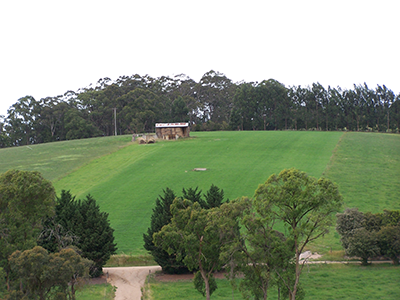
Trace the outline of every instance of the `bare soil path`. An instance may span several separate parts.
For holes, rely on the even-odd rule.
[[[107,268],[103,268],[103,271],[107,278],[107,282],[116,287],[117,287],[115,300],[141,300],[141,288],[144,284],[147,276],[151,273],[161,270],[161,266],[145,266],[143,267],[123,267]]]
[[[149,274],[157,271],[161,271],[161,266],[144,266],[142,267],[125,267],[103,268],[103,270],[108,282],[117,288],[115,300],[140,300],[142,295],[141,293],[141,289],[144,285],[146,278]],[[301,258],[306,261],[303,263],[316,264],[326,263],[324,264],[337,263],[345,264],[347,263],[360,264],[359,261],[315,261],[311,260],[320,258],[320,255],[308,251],[303,253]],[[156,278],[161,281],[189,280],[193,278],[193,274],[171,275],[160,273]],[[224,278],[225,274],[222,272],[214,275],[218,278]],[[370,261],[370,263],[392,263],[389,261]]]

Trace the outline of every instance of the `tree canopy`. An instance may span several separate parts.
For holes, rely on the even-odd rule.
[[[55,197],[55,192],[52,183],[42,177],[40,173],[27,171],[11,170],[0,175],[0,267],[3,267],[6,272],[8,286],[9,284],[10,267],[8,261],[8,256],[16,250],[25,250],[30,249],[36,245],[36,239],[42,228],[42,221],[49,216],[54,215]]]
[[[295,255],[295,279],[292,284],[284,283],[289,291],[289,298],[295,300],[299,283],[300,275],[303,266],[300,262],[300,255],[308,244],[327,233],[329,228],[333,223],[335,214],[340,210],[343,204],[343,200],[336,185],[329,180],[325,178],[316,179],[296,169],[295,168],[282,170],[278,175],[272,174],[264,184],[259,185],[255,193],[255,205],[268,213],[270,218],[278,220],[284,224],[288,231],[288,235],[293,241],[293,247]]]
[[[173,216],[170,223],[153,235],[155,245],[160,246],[170,254],[175,254],[178,260],[182,260],[185,265],[192,271],[198,270],[198,274],[195,277],[195,285],[209,300],[212,293],[217,287],[213,276],[213,272],[221,268],[223,262],[220,258],[221,249],[224,244],[232,240],[232,235],[226,234],[220,234],[220,228],[234,228],[236,223],[235,218],[222,218],[218,210],[223,209],[224,203],[220,208],[206,209],[202,208],[198,202],[193,202],[189,200],[176,197],[171,206],[171,211]],[[204,290],[201,283],[204,282]]]
[[[64,247],[59,244],[65,242],[65,245],[73,245],[80,249],[82,256],[94,262],[90,270],[91,276],[96,277],[102,273],[102,268],[112,254],[116,253],[117,247],[114,241],[114,231],[110,225],[108,218],[108,213],[101,211],[96,201],[91,195],[87,195],[84,200],[75,200],[75,197],[68,191],[63,190],[60,197],[57,197],[55,209],[56,213],[53,219],[47,222],[42,236],[39,243],[50,251],[58,251]]]
[[[37,246],[32,249],[26,250],[22,252],[18,250],[13,253],[10,257],[10,263],[12,267],[19,276],[22,288],[21,292],[26,295],[29,299],[50,299],[51,293],[57,293],[57,297],[66,299],[68,294],[70,299],[75,299],[75,286],[78,277],[88,277],[89,269],[91,262],[83,258],[72,249],[64,249],[56,253],[48,253],[43,247]]]
[[[153,234],[161,231],[162,227],[170,223],[172,218],[171,206],[174,200],[177,196],[170,188],[166,188],[163,192],[163,196],[160,195],[156,200],[151,219],[150,227],[148,228],[147,233],[143,234],[144,244],[145,249],[151,253],[154,259],[163,269],[166,273],[179,273],[188,271],[187,267],[180,261],[176,257],[175,253],[170,254],[160,246],[156,246],[153,241]],[[191,187],[187,189],[183,188],[181,198],[184,199],[199,203],[200,207],[207,209],[221,206],[224,200],[224,194],[223,190],[212,184],[209,190],[202,197],[201,190],[198,190],[198,187],[194,188]]]
[[[213,185],[204,197],[208,200],[202,203],[201,194],[197,189],[183,189],[184,195],[197,201],[176,197],[170,207],[171,218],[169,223],[153,234],[153,242],[157,247],[161,247],[171,255],[175,255],[177,260],[183,262],[191,271],[196,272],[194,279],[195,287],[209,299],[216,286],[212,273],[223,265],[230,270],[230,279],[234,281],[235,275],[244,276],[239,287],[244,297],[259,299],[267,299],[268,290],[273,284],[278,287],[279,294],[288,295],[290,299],[301,299],[305,296],[300,284],[300,276],[304,263],[300,262],[300,255],[307,245],[327,233],[334,220],[335,213],[341,209],[343,200],[336,185],[326,178],[315,179],[296,169],[285,169],[278,175],[272,174],[265,183],[259,186],[252,200],[245,197],[214,206],[223,198],[223,191]],[[276,230],[282,225],[286,227],[285,234]]]
[[[367,265],[370,258],[374,257],[383,256],[391,259],[395,265],[399,265],[400,245],[400,211],[392,211],[386,210],[382,213],[373,214],[369,212],[364,213],[355,208],[348,208],[342,213],[337,214],[337,224],[336,229],[340,236],[342,245],[347,255],[360,257],[363,265]]]

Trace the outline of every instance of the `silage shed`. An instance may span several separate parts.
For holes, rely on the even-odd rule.
[[[163,139],[174,139],[178,138],[189,137],[190,130],[189,123],[185,122],[177,122],[175,123],[156,123],[156,134],[158,138]]]

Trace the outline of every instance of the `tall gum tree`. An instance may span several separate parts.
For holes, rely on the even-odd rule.
[[[171,211],[173,216],[170,223],[162,228],[163,229],[153,235],[153,239],[156,246],[161,246],[170,254],[175,253],[178,260],[182,260],[187,267],[192,271],[198,270],[200,273],[205,285],[205,293],[207,300],[209,300],[212,292],[212,287],[216,288],[214,279],[212,273],[220,268],[224,263],[220,259],[221,248],[224,244],[232,240],[233,231],[221,231],[222,228],[234,228],[235,218],[226,217],[220,212],[227,208],[227,203],[218,208],[208,209],[203,209],[198,202],[193,202],[186,199],[182,199],[178,197],[173,202],[171,206]]]
[[[10,266],[8,262],[8,256],[16,250],[24,250],[32,248],[36,243],[36,239],[42,227],[42,220],[48,216],[54,215],[55,197],[55,193],[54,188],[51,182],[43,178],[39,172],[35,172],[14,170],[10,170],[0,175],[0,267],[4,268],[6,273],[8,288],[9,282]]]
[[[300,255],[307,245],[327,233],[334,220],[334,214],[340,210],[343,204],[343,200],[336,185],[329,180],[324,178],[316,179],[296,169],[292,168],[281,171],[278,176],[274,174],[269,177],[267,181],[259,186],[255,193],[255,204],[259,207],[270,213],[272,217],[282,222],[288,230],[289,237],[293,239],[295,254],[295,279],[293,284],[289,284],[287,281],[283,280],[289,291],[289,298],[292,300],[296,299],[296,294],[298,290],[300,275],[305,263],[300,263]]]

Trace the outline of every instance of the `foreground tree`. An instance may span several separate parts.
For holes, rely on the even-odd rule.
[[[8,256],[16,250],[23,250],[30,249],[36,245],[36,238],[42,228],[42,220],[54,214],[54,203],[55,194],[53,186],[51,182],[43,178],[40,173],[25,171],[12,170],[0,175],[0,267],[3,267],[7,276],[7,284],[10,289],[10,267],[8,261]]]
[[[188,271],[187,267],[181,262],[177,260],[175,254],[169,254],[160,246],[154,245],[153,238],[153,234],[159,232],[163,227],[171,222],[172,214],[170,207],[176,197],[175,193],[171,189],[167,188],[163,191],[164,195],[158,197],[151,217],[151,222],[150,226],[145,234],[143,234],[144,244],[145,249],[151,253],[155,261],[162,267],[165,272],[172,274],[186,272]],[[193,202],[198,202],[201,208],[207,209],[221,206],[224,199],[224,194],[223,190],[212,184],[209,190],[204,195],[204,199],[202,198],[201,191],[198,187],[194,188],[182,189],[183,194],[182,199],[186,199]]]
[[[12,267],[18,275],[20,280],[20,290],[28,299],[48,299],[53,289],[57,287],[62,291],[63,297],[69,296],[70,299],[75,299],[75,285],[79,278],[88,277],[89,269],[91,262],[81,257],[72,249],[64,249],[58,253],[50,254],[42,247],[37,246],[32,249],[21,252],[18,250],[10,256],[10,263]]]
[[[44,235],[41,244],[50,251],[54,251],[59,248],[61,242],[66,241],[70,241],[69,243],[79,248],[82,252],[82,256],[94,262],[90,272],[91,276],[96,277],[101,275],[103,267],[112,254],[115,254],[117,249],[113,234],[114,230],[111,227],[108,218],[108,213],[100,211],[99,206],[91,195],[87,195],[85,200],[76,200],[69,191],[62,190],[60,198],[57,198],[56,211],[54,222],[62,227],[61,235],[57,237],[57,234],[49,235]],[[50,221],[50,226],[44,231],[56,233]]]
[[[170,254],[175,253],[178,260],[182,260],[185,265],[192,271],[198,270],[199,274],[196,275],[195,286],[201,291],[203,291],[208,300],[216,286],[212,273],[220,268],[223,263],[220,259],[220,253],[222,245],[226,242],[232,240],[232,236],[228,234],[221,234],[220,228],[235,228],[235,218],[222,218],[218,212],[222,207],[209,210],[203,209],[198,202],[193,202],[186,199],[176,198],[171,206],[171,210],[173,217],[170,224],[163,227],[161,231],[153,235],[155,245],[161,246]],[[204,291],[202,288],[201,282],[199,282],[200,276],[204,282]]]
[[[225,246],[222,255],[228,261],[227,268],[230,273],[230,279],[234,280],[237,276],[244,277],[240,280],[239,289],[245,299],[249,299],[253,297],[256,299],[267,299],[268,291],[272,285],[277,284],[279,279],[274,272],[278,269],[283,277],[283,269],[288,269],[290,260],[293,256],[292,247],[289,247],[283,234],[273,229],[273,220],[270,216],[269,212],[263,209],[259,210],[254,204],[253,199],[244,198],[230,202],[229,207],[234,210],[240,210],[240,223],[242,227],[239,233],[234,236],[234,241]]]
[[[288,238],[292,239],[295,255],[295,278],[294,282],[289,284],[277,271],[278,275],[282,280],[289,291],[289,299],[294,300],[298,291],[300,275],[304,265],[300,263],[300,255],[307,245],[327,233],[329,228],[333,223],[334,213],[339,211],[343,202],[342,197],[339,193],[337,186],[329,180],[324,178],[316,179],[307,175],[306,173],[292,168],[281,171],[278,176],[274,174],[270,176],[266,182],[258,187],[255,193],[255,204],[269,213],[271,217],[283,222],[289,233]]]
[[[144,248],[151,253],[154,259],[162,268],[166,273],[172,273],[170,274],[185,272],[187,271],[187,269],[182,262],[178,262],[174,254],[171,255],[160,246],[156,246],[153,241],[153,234],[159,232],[162,228],[164,226],[170,223],[172,216],[171,212],[170,207],[176,197],[175,193],[169,188],[167,188],[163,191],[164,195],[162,197],[160,194],[156,201],[155,207],[153,209],[153,213],[151,217],[151,222],[150,226],[147,231],[147,233],[143,234],[144,244]]]

